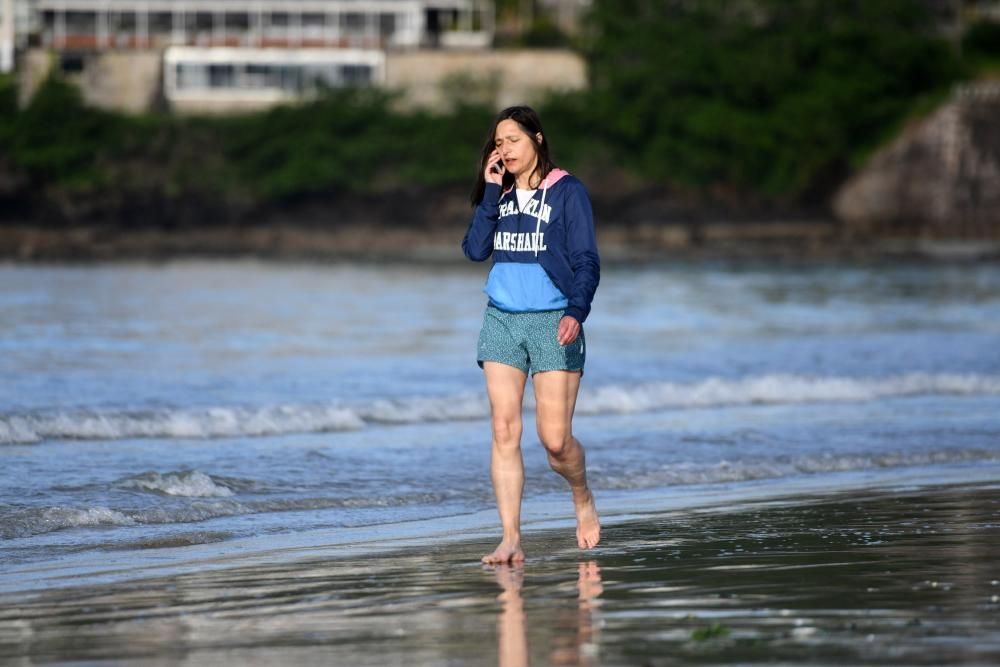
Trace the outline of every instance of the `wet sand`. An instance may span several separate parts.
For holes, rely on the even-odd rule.
[[[537,530],[525,536],[529,561],[522,567],[486,568],[477,559],[494,546],[492,540],[437,541],[427,546],[365,556],[291,558],[203,571],[0,595],[0,663],[18,665],[88,661],[151,665],[264,664],[411,665],[652,665],[707,664],[993,665],[1000,659],[1000,483],[980,483],[891,491],[866,491],[748,503],[727,508],[670,512],[607,525],[600,548],[585,554],[574,547],[572,530]]]

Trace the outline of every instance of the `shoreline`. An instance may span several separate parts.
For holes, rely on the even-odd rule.
[[[0,600],[9,595],[25,595],[86,585],[104,585],[202,571],[315,558],[362,558],[413,548],[430,542],[440,549],[450,544],[481,543],[484,548],[494,542],[498,531],[495,509],[423,520],[250,537],[190,545],[128,550],[93,550],[44,562],[31,562],[10,566],[0,581]],[[969,484],[1000,484],[1000,462],[980,461],[972,463],[861,470],[752,480],[734,483],[685,484],[670,487],[619,491],[595,489],[603,527],[678,514],[703,514],[744,510],[756,506],[796,505],[853,493],[890,493],[937,486]],[[522,509],[522,534],[529,559],[536,535],[546,540],[561,539],[563,552],[576,551],[572,512],[566,495],[557,493],[526,499]]]
[[[222,259],[251,258],[280,261],[369,261],[462,262],[460,243],[464,225],[446,229],[373,224],[297,225],[236,225],[172,230],[93,225],[48,228],[27,224],[0,224],[0,260],[22,263],[132,261],[166,261],[178,259]],[[612,262],[649,262],[661,259],[774,259],[788,261],[867,261],[882,260],[963,262],[1000,260],[1000,240],[873,236],[850,238],[835,223],[827,221],[721,222],[604,225],[598,228],[598,242],[603,257]]]
[[[475,560],[491,542],[480,537],[409,545],[385,552],[236,561],[221,569],[200,569],[142,579],[87,584],[26,594],[0,594],[0,658],[36,661],[115,660],[117,664],[214,664],[222,659],[245,664],[483,664],[516,667],[528,664],[620,665],[731,664],[738,663],[898,665],[992,664],[1000,654],[1000,588],[993,555],[1000,542],[996,520],[1000,491],[996,478],[989,482],[865,489],[631,518],[606,524],[604,545],[590,553],[567,547],[563,528],[532,530],[535,555],[522,567],[484,568]]]

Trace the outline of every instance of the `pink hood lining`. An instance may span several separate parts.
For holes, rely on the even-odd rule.
[[[539,186],[541,189],[546,189],[552,186],[564,177],[569,175],[569,172],[559,168],[552,169]],[[502,195],[506,195],[514,189],[514,185],[503,191]]]

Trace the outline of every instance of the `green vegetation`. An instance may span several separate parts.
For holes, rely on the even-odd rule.
[[[894,134],[905,120],[940,100],[954,82],[999,61],[997,25],[973,25],[963,42],[964,61],[937,36],[917,0],[604,0],[595,0],[583,45],[593,81],[589,91],[554,96],[540,107],[559,163],[590,178],[611,171],[638,187],[667,187],[706,199],[786,205],[822,203],[859,161]],[[391,95],[371,90],[328,91],[313,102],[231,117],[180,117],[158,114],[131,116],[87,108],[74,87],[54,77],[47,80],[26,108],[17,110],[13,80],[0,78],[0,166],[24,174],[34,191],[104,199],[109,192],[163,199],[201,197],[249,208],[283,204],[314,195],[373,194],[471,184],[481,140],[493,114],[465,84],[466,99],[444,114],[394,112]]]
[[[40,182],[54,181],[74,189],[85,190],[101,184],[106,173],[93,167],[104,151],[115,149],[121,136],[120,130],[124,120],[119,116],[89,108],[84,105],[77,88],[50,77],[44,82],[23,112],[12,113],[16,108],[16,93],[12,85],[8,94],[14,98],[3,103],[4,121],[0,127],[4,151],[12,162],[25,170]]]
[[[547,8],[536,2],[525,2],[525,0],[496,0],[494,4],[497,22],[496,44],[501,47],[519,47],[542,48],[572,47],[575,41],[559,27],[551,14],[551,8]]]
[[[969,27],[966,31],[962,41],[962,49],[963,57],[977,69],[992,72],[1000,72],[1000,23],[978,22]]]
[[[438,186],[470,181],[474,172],[478,146],[483,139],[491,113],[488,109],[461,106],[444,116],[421,113],[402,114],[390,112],[389,98],[384,94],[368,90],[330,91],[315,102],[302,107],[279,107],[265,113],[232,118],[200,121],[212,126],[219,132],[224,153],[233,167],[234,182],[270,198],[282,198],[332,189],[355,192],[380,192]]]
[[[11,74],[0,74],[0,118],[7,118],[16,113],[17,107],[17,84],[15,76]]]
[[[0,85],[0,150],[38,186],[55,186],[72,193],[97,195],[109,189],[176,197],[185,195],[212,196],[253,204],[284,202],[318,193],[376,193],[471,182],[478,150],[493,110],[463,105],[443,116],[419,112],[404,114],[390,112],[389,96],[374,90],[330,90],[313,102],[246,115],[189,117],[153,114],[134,116],[105,112],[85,106],[76,87],[54,75],[46,80],[26,108],[17,111],[13,84]]]
[[[722,186],[771,198],[794,199],[826,191],[844,176],[853,155],[880,142],[920,95],[949,85],[961,75],[960,65],[944,43],[929,36],[930,26],[921,4],[906,0],[757,0],[749,2],[706,0],[697,3],[644,0],[595,0],[593,20],[596,38],[591,45],[591,123],[607,145],[615,147],[618,159],[628,161],[653,178],[700,188]]]
[[[704,627],[700,627],[693,630],[691,634],[692,640],[702,642],[712,639],[726,636],[730,632],[729,628],[722,624],[716,622]]]

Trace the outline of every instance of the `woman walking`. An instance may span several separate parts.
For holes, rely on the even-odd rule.
[[[484,290],[489,298],[478,343],[478,364],[483,368],[492,416],[492,446],[491,475],[504,537],[496,549],[481,560],[490,564],[524,561],[520,538],[520,513],[524,476],[520,446],[524,389],[530,372],[535,393],[537,432],[553,470],[565,478],[571,487],[577,522],[577,546],[590,549],[600,541],[600,527],[594,500],[587,483],[584,449],[572,433],[572,419],[585,360],[585,342],[583,328],[599,281],[600,265],[589,198],[581,182],[552,163],[549,146],[536,111],[520,105],[503,110],[495,119],[482,153],[481,167],[472,199],[476,211],[462,244],[467,258],[482,262],[492,255],[494,261]]]

